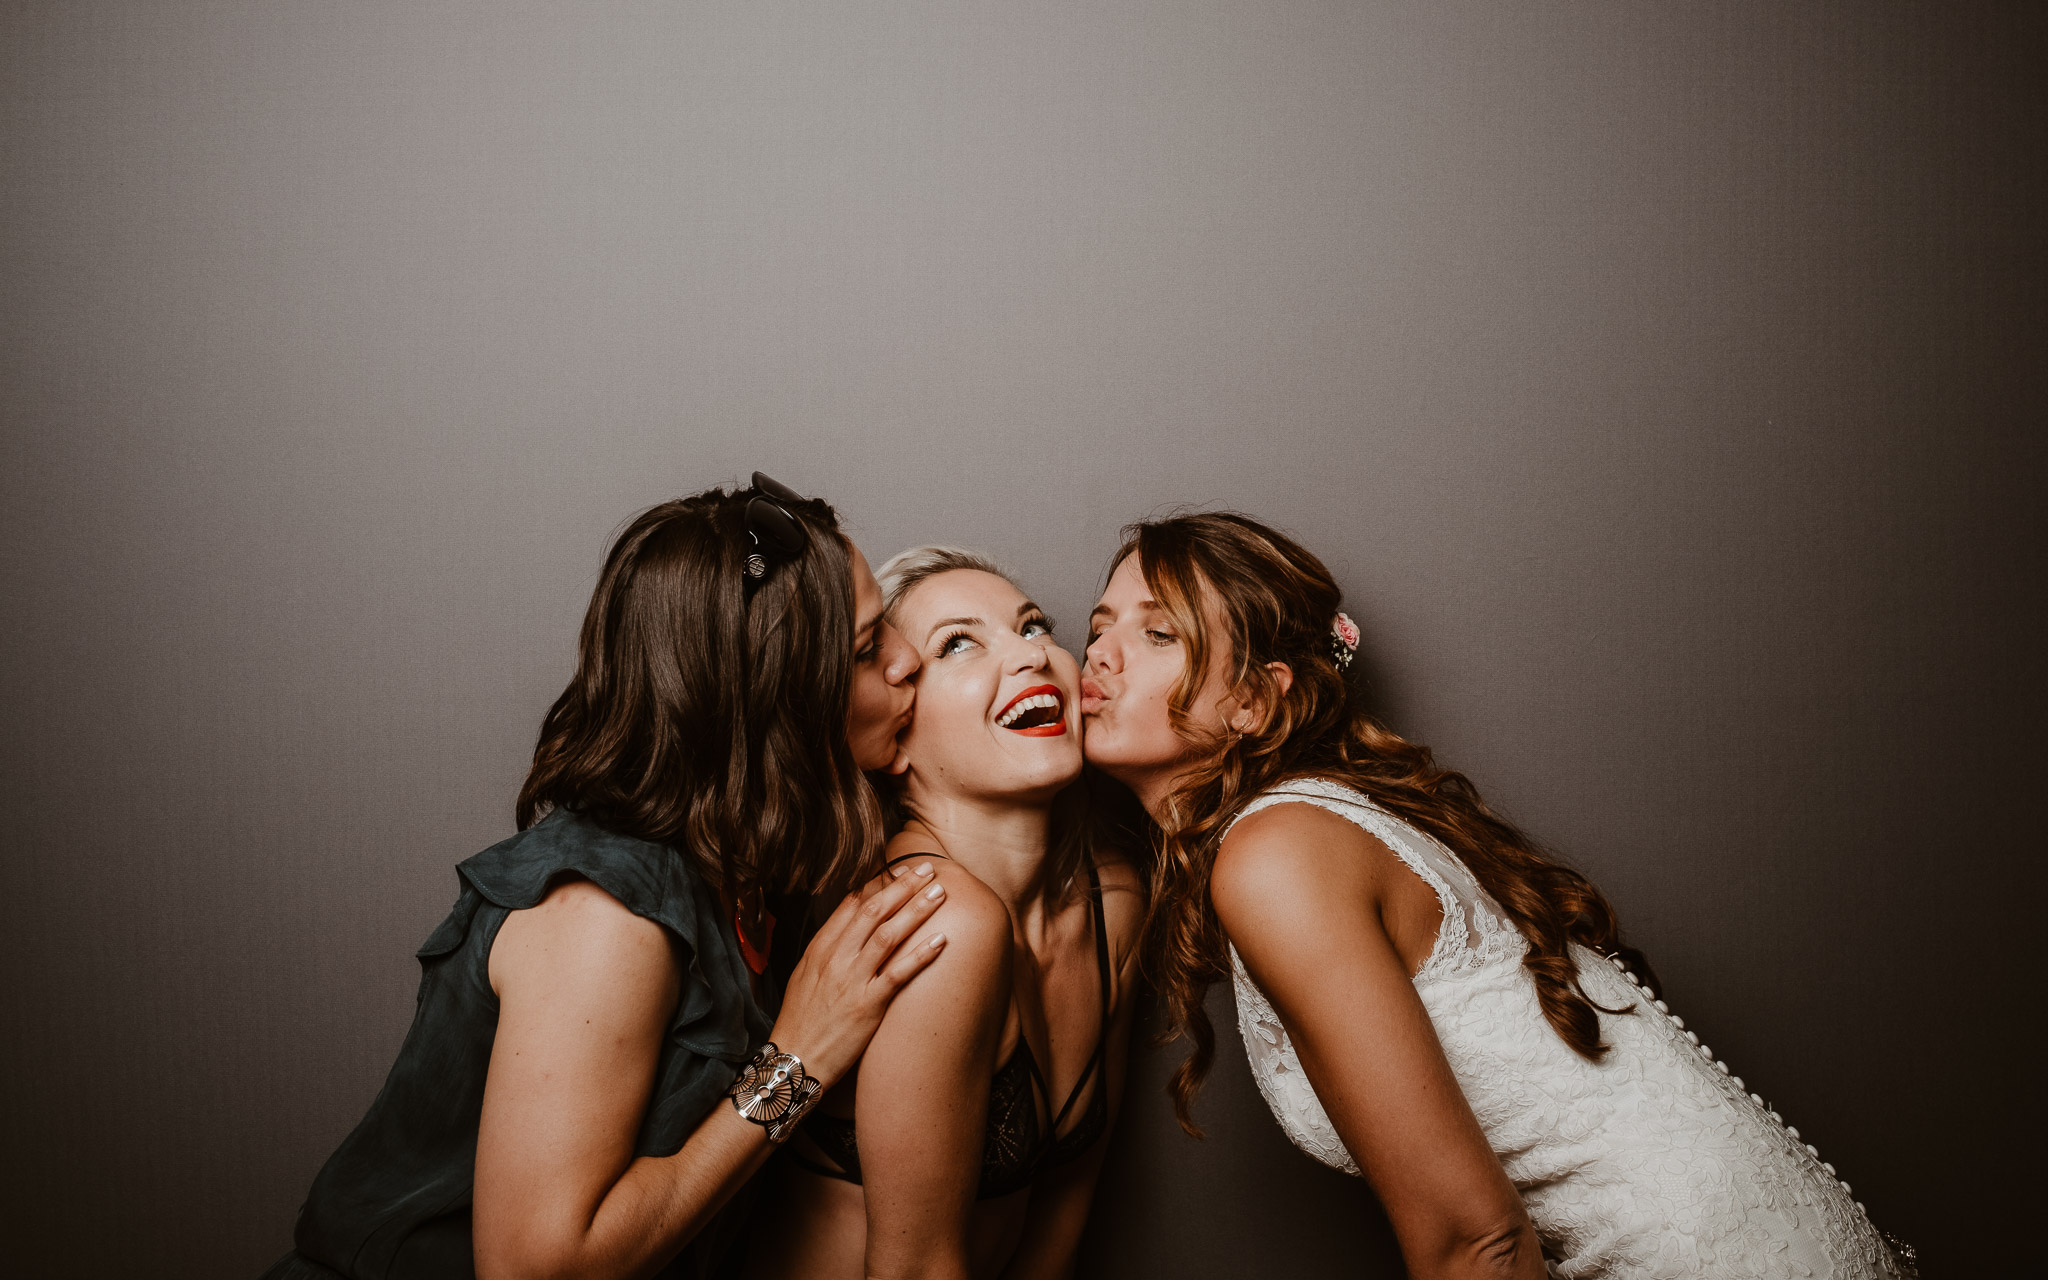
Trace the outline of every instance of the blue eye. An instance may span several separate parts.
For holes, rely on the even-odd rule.
[[[1020,628],[1020,634],[1028,638],[1050,637],[1053,633],[1052,623],[1050,619],[1040,617],[1027,620]]]
[[[939,657],[948,657],[974,644],[972,637],[964,632],[956,632],[946,637],[941,643],[937,651]]]

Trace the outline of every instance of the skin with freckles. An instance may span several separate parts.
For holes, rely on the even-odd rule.
[[[1215,858],[1208,892],[1223,930],[1277,1011],[1320,1101],[1382,1201],[1413,1277],[1510,1277],[1533,1280],[1544,1275],[1541,1251],[1526,1212],[1458,1086],[1411,979],[1432,950],[1443,916],[1434,892],[1381,843],[1355,824],[1309,804],[1283,803],[1259,811],[1231,828]],[[1234,735],[1262,729],[1268,709],[1227,687],[1232,665],[1216,600],[1206,592],[1200,605],[1211,652],[1202,684],[1188,707],[1185,733],[1168,718],[1169,701],[1187,669],[1186,637],[1154,598],[1136,553],[1116,566],[1091,617],[1083,687],[1087,759],[1131,788],[1156,823],[1165,817],[1178,779]],[[1266,665],[1283,697],[1293,678],[1285,663]]]
[[[952,569],[917,583],[896,604],[895,621],[920,658],[917,716],[903,737],[905,830],[890,844],[890,857],[924,854],[948,896],[933,922],[948,935],[947,953],[896,1000],[854,1075],[820,1106],[856,1120],[863,1179],[859,1186],[787,1167],[775,1187],[777,1229],[758,1242],[749,1259],[752,1277],[1048,1279],[1068,1275],[1107,1139],[1008,1197],[976,1201],[991,1076],[1024,1043],[1044,1072],[1052,1107],[1066,1101],[1095,1051],[1103,1020],[1087,878],[1048,895],[1044,876],[1053,801],[1082,770],[1078,665],[1053,640],[1049,621],[1010,581],[991,573]],[[1104,1064],[1086,1090],[1107,1090],[1112,1114],[1122,1085],[1142,902],[1138,876],[1123,860],[1097,852],[1112,969],[1110,1031]],[[796,1154],[827,1162],[799,1133]],[[1091,1103],[1082,1092],[1066,1127]]]

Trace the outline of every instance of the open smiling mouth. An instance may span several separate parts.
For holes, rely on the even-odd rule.
[[[1065,721],[1065,696],[1055,685],[1046,684],[1024,690],[1002,709],[994,719],[997,726],[1026,736],[1043,737],[1060,736],[1067,732]]]

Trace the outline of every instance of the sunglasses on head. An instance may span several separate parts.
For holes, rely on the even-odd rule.
[[[745,576],[750,585],[765,579],[772,562],[785,562],[799,556],[808,545],[808,536],[802,523],[781,504],[803,502],[799,494],[757,470],[752,475],[752,485],[761,495],[750,500],[745,509],[745,521],[753,549],[745,558]]]

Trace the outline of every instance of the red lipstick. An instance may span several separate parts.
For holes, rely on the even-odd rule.
[[[1051,737],[1064,735],[1068,730],[1065,722],[1066,696],[1056,685],[1043,684],[1020,691],[995,717],[997,726],[1025,736]]]

